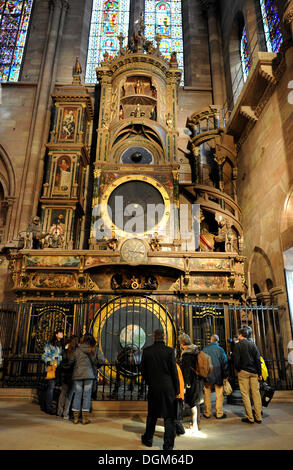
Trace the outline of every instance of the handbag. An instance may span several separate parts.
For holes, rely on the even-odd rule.
[[[175,420],[182,420],[183,418],[183,402],[182,398],[176,398],[175,402],[176,410],[175,409],[176,416]]]
[[[223,388],[223,392],[225,396],[229,396],[233,391],[233,390],[228,380],[229,379],[225,380],[224,379]]]
[[[262,406],[267,408],[270,402],[273,397],[275,390],[266,382],[264,381],[260,383],[260,393],[262,401]]]
[[[45,380],[51,380],[56,378],[57,361],[54,361],[53,365],[49,365],[47,369]]]

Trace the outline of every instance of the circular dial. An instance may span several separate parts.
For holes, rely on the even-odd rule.
[[[138,239],[133,238],[133,239],[126,240],[123,244],[122,243],[120,254],[121,252],[121,260],[129,263],[133,263],[135,264],[141,262],[146,261],[147,253],[147,248],[144,242]]]
[[[111,218],[117,227],[129,233],[133,233],[135,228],[135,233],[142,233],[155,227],[163,217],[165,208],[164,200],[159,190],[149,183],[142,181],[129,181],[118,186],[111,194],[108,201],[108,205],[111,210]],[[156,205],[157,211],[154,210],[154,205]]]

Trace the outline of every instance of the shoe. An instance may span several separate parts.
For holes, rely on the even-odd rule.
[[[217,417],[216,415],[216,419],[223,419],[227,418],[227,414],[224,413],[221,417]]]
[[[254,421],[250,421],[246,416],[246,418],[242,418],[241,421],[247,423],[254,424]]]
[[[143,434],[141,437],[141,440],[142,444],[148,447],[152,447],[152,440],[147,440]]]
[[[56,412],[54,410],[51,410],[47,411],[47,414],[51,415],[55,415],[56,417]]]
[[[179,436],[179,435],[183,435],[185,434],[185,430],[183,426],[181,427],[183,428],[180,428],[176,429],[176,435]]]
[[[173,450],[173,447],[171,447],[163,445],[163,450],[168,451]]]
[[[89,415],[89,412],[87,411],[82,411],[82,424],[86,425],[87,424],[91,423],[92,422],[88,419]]]
[[[203,417],[207,419],[208,419],[212,416],[206,416],[208,415],[203,414]]]
[[[255,418],[254,417],[254,422],[258,423],[256,424],[261,424],[262,422],[262,420],[258,420]]]
[[[73,422],[74,424],[78,424],[79,422],[79,411],[73,411]]]

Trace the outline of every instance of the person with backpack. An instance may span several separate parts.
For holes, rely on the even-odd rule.
[[[203,348],[203,351],[210,356],[213,367],[212,371],[204,381],[204,411],[203,416],[206,418],[210,418],[212,413],[211,396],[211,392],[213,388],[215,389],[216,399],[216,419],[224,419],[228,416],[223,411],[223,401],[224,403],[223,387],[224,381],[228,379],[229,373],[228,360],[224,349],[219,346],[219,337],[215,334],[211,336],[211,343],[207,346]]]
[[[65,419],[69,420],[69,415],[70,407],[73,396],[72,376],[73,370],[73,365],[69,366],[69,361],[73,353],[77,347],[79,342],[79,337],[74,334],[71,338],[66,341],[62,357],[62,361],[60,367],[60,371],[61,391],[59,396],[57,412],[57,416],[63,417]]]
[[[179,336],[179,341],[182,352],[181,357],[181,368],[184,380],[185,388],[185,402],[190,408],[192,422],[187,434],[199,435],[198,423],[200,414],[200,405],[204,402],[203,393],[203,378],[199,373],[204,373],[202,365],[202,361],[198,361],[200,353],[205,355],[197,346],[191,343],[191,338],[186,334],[184,333]]]

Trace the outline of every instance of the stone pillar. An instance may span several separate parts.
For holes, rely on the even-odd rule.
[[[139,28],[139,20],[141,12],[145,12],[145,1],[143,0],[137,0],[134,2],[130,2],[130,6],[129,25],[129,40],[133,35],[133,34],[138,32]]]
[[[220,38],[218,30],[216,4],[214,3],[210,3],[207,8],[208,21],[209,39],[211,67],[214,104],[223,107],[224,101],[224,90],[222,78],[223,74],[222,69],[220,42]]]
[[[292,39],[293,41],[293,0],[288,0],[286,5],[285,7],[283,19],[284,23],[289,25],[290,27],[290,28]]]

